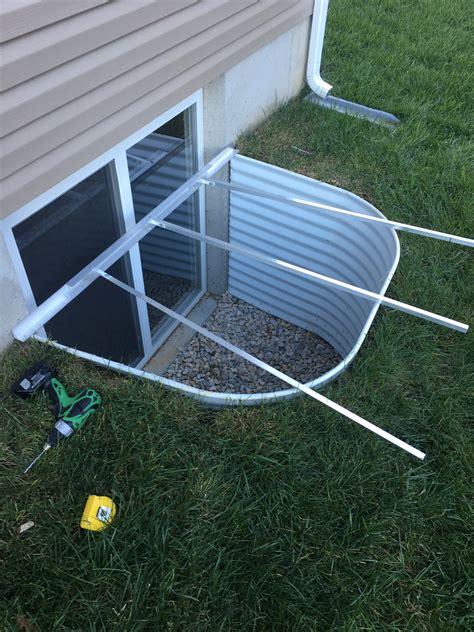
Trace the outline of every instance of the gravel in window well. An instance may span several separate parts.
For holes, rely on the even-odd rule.
[[[286,322],[226,293],[218,299],[216,309],[203,325],[207,329],[303,383],[313,380],[338,364],[342,359],[331,345],[316,335]],[[251,393],[274,391],[289,388],[287,384],[197,333],[166,370],[164,376],[201,389],[220,392]]]
[[[145,291],[148,296],[153,299],[172,309],[178,301],[194,287],[190,281],[177,277],[162,274],[152,271],[144,270],[144,279]],[[150,325],[152,330],[160,324],[166,317],[161,311],[148,305],[148,313]]]

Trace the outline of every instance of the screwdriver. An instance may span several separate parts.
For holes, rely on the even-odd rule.
[[[57,412],[60,416],[57,418],[56,422],[51,430],[48,434],[42,450],[22,473],[26,474],[41,457],[51,448],[55,446],[61,438],[67,438],[82,427],[88,418],[94,414],[101,402],[101,397],[94,389],[86,389],[82,391],[74,397],[70,397],[66,392],[63,385],[54,377],[50,383],[50,387],[55,391],[58,396],[57,401]]]

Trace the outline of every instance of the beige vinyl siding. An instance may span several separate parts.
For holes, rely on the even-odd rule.
[[[110,0],[82,0],[78,1],[50,0],[1,0],[0,7],[0,42],[2,43],[34,31],[97,6],[107,3]]]
[[[93,50],[62,65],[49,72],[47,77],[40,75],[7,91],[2,100],[2,135],[7,134],[56,109],[104,85],[104,77],[109,81],[117,78],[122,84],[124,75],[129,71],[146,72],[166,54],[174,61],[179,62],[181,53],[193,45],[194,36],[205,34],[210,38],[213,34],[208,32],[209,28],[216,25],[215,33],[221,28],[225,29],[226,25],[221,23],[228,17],[236,14],[235,0],[221,0],[218,5],[208,2],[139,29],[100,49],[100,56],[97,50]],[[241,10],[255,3],[258,0],[238,0]]]
[[[83,12],[72,19],[53,24],[11,42],[2,51],[2,90],[8,89],[58,66],[127,35],[133,31],[145,27],[200,1],[201,0],[113,0],[112,4],[99,7],[93,11]],[[78,4],[82,0],[73,0],[73,4]],[[239,0],[233,4],[239,5]]]
[[[37,76],[11,88],[4,93],[2,140],[2,216],[9,214],[101,154],[191,93],[200,88],[229,68],[311,14],[312,0],[199,0],[184,3],[188,6],[143,26],[129,25],[130,32],[97,48],[97,40],[93,42],[92,49],[72,57],[65,51],[66,62],[56,55],[56,65]],[[146,0],[115,0],[51,26],[67,25],[106,10],[115,11],[115,7],[151,6]],[[158,2],[154,3],[176,7],[181,3]],[[45,62],[37,61],[38,66],[51,63],[48,52]],[[111,13],[108,20],[117,27],[114,17]],[[30,34],[13,41],[18,42],[31,36]]]
[[[0,161],[0,170],[7,176],[22,167],[26,151],[30,162],[44,155],[50,135],[54,134],[55,143],[59,145],[88,127],[90,122],[100,120],[104,115],[109,116],[128,104],[134,99],[140,98],[147,94],[153,86],[163,84],[193,65],[197,60],[206,58],[243,36],[250,31],[256,16],[266,21],[279,14],[279,0],[267,0],[259,4],[259,13],[243,16],[237,14],[223,21],[219,20],[208,29],[135,67],[125,83],[122,74],[94,90],[83,95],[12,133],[5,140]],[[229,1],[220,6],[219,14],[230,11],[234,0]],[[62,90],[77,90],[77,81],[69,80]],[[254,0],[241,0],[243,5],[249,5]],[[211,23],[217,19],[213,16],[207,16]],[[118,62],[114,67],[123,67]],[[180,41],[176,33],[176,42]],[[58,98],[62,92],[57,91]]]

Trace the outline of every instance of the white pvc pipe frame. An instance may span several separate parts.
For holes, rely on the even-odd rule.
[[[423,453],[390,434],[321,395],[307,385],[302,384],[231,344],[107,274],[105,270],[156,226],[182,234],[231,251],[236,251],[259,260],[266,264],[278,267],[324,282],[376,302],[375,309],[380,304],[391,306],[462,332],[468,331],[467,325],[419,309],[362,289],[283,261],[277,260],[247,248],[230,244],[160,220],[170,213],[202,185],[220,185],[251,195],[275,197],[257,190],[208,180],[213,175],[237,153],[234,149],[226,148],[208,164],[99,256],[42,304],[37,309],[14,328],[14,336],[20,340],[25,340],[32,335],[99,276],[103,277],[197,331],[288,383],[293,389],[278,394],[292,395],[295,389],[303,392],[379,435],[419,458],[425,458]],[[222,399],[223,403],[252,403],[253,399],[272,401],[276,393],[249,395],[244,402],[242,394],[208,392],[103,358],[48,341],[55,346],[97,363],[125,373],[129,373],[160,382],[166,386],[186,392],[204,402]],[[316,380],[320,386],[339,374],[352,360],[367,332],[365,327],[352,352],[336,367],[324,375],[322,381]],[[467,246],[466,239],[404,225],[393,226],[393,222],[380,220],[391,228],[417,228],[416,232],[440,239],[448,239]],[[277,196],[278,198],[319,208],[348,214],[358,219],[366,219],[366,216],[345,210],[318,204],[307,200]],[[39,335],[34,337],[45,342]]]
[[[371,431],[423,461],[425,457],[424,453],[340,405],[287,375],[215,334],[184,317],[114,277],[102,270],[97,270],[98,274],[115,285],[158,309],[179,322],[236,354],[249,362],[273,375],[293,387]]]
[[[210,186],[217,187],[245,195],[265,198],[294,205],[328,212],[349,217],[361,221],[371,223],[376,223],[397,230],[452,243],[468,247],[474,247],[474,239],[467,238],[434,230],[403,223],[392,221],[379,217],[356,212],[341,208],[315,202],[310,200],[275,194],[257,189],[256,188],[233,184],[217,180],[207,180],[203,179],[202,183]]]
[[[364,289],[315,272],[311,270],[263,254],[247,247],[232,244],[179,226],[175,224],[163,221],[149,220],[153,225],[193,239],[199,240],[222,249],[252,258],[273,267],[279,268],[297,275],[312,279],[339,289],[343,291],[412,315],[465,334],[468,330],[468,325],[410,305]]]

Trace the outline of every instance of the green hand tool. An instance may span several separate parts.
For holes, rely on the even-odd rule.
[[[85,389],[73,397],[69,396],[64,386],[55,376],[55,372],[43,363],[39,363],[34,366],[12,386],[12,391],[24,399],[30,397],[36,392],[43,389],[47,390],[53,402],[56,422],[48,434],[42,450],[23,472],[27,473],[46,451],[55,446],[60,439],[68,437],[81,428],[89,417],[94,414],[101,402],[101,396],[93,389]]]

